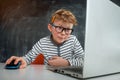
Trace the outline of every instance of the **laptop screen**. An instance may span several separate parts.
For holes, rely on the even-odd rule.
[[[86,29],[85,46],[85,59],[83,73],[83,77],[91,77],[103,75],[119,72],[120,72],[120,38],[120,7],[114,3],[110,0],[91,0],[93,1],[88,0],[87,2],[87,6]]]

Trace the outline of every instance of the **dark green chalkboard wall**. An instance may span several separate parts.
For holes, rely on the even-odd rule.
[[[86,8],[86,1],[84,0],[0,0],[0,62],[5,62],[6,59],[13,55],[16,56],[22,56],[26,54],[37,41],[41,38],[50,34],[50,33],[47,28],[47,24],[49,23],[49,19],[52,12],[56,11],[58,9],[62,8],[67,9],[73,12],[76,16],[78,21],[78,25],[75,28],[73,34],[76,35],[80,42],[83,47],[84,47],[84,43],[85,27]]]

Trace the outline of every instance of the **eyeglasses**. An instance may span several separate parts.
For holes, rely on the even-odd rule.
[[[66,34],[71,34],[73,31],[73,29],[68,28],[64,28],[61,26],[57,26],[52,23],[49,24],[54,27],[55,27],[56,32],[60,33],[64,31],[62,30],[64,30]]]

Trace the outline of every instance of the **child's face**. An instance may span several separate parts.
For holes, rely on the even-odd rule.
[[[52,37],[54,41],[58,44],[60,44],[67,40],[69,37],[72,31],[73,25],[72,23],[66,23],[62,21],[58,20],[55,20],[53,24],[49,24],[48,27],[48,28],[52,34]]]

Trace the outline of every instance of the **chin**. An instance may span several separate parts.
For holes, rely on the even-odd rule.
[[[63,41],[59,41],[59,44],[61,44],[66,41],[64,39]]]
[[[57,42],[59,43],[57,44],[61,44],[67,40],[65,39],[61,39],[59,38]]]

